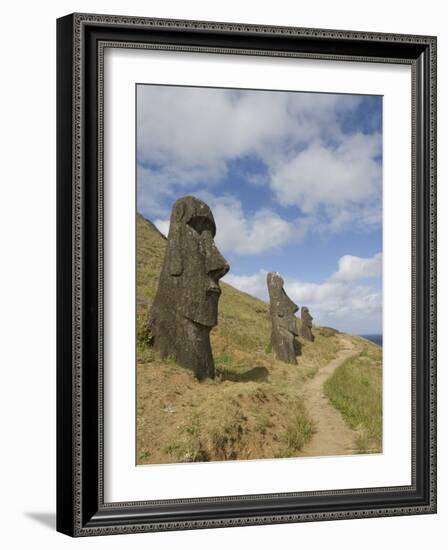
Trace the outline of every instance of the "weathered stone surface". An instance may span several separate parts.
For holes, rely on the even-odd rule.
[[[304,306],[301,309],[301,317],[300,336],[304,339],[312,342],[314,341],[314,337],[311,330],[312,328],[312,322],[313,318],[309,312],[308,307]]]
[[[158,350],[163,357],[172,357],[179,365],[193,370],[198,379],[215,376],[214,364],[210,342],[210,329],[217,325],[218,313],[218,303],[221,292],[218,281],[229,271],[229,266],[214,243],[216,228],[212,212],[204,202],[192,196],[187,196],[176,201],[172,210],[166,250],[155,298],[150,311],[148,325],[154,348]]]
[[[295,314],[299,308],[287,295],[284,289],[284,282],[282,278],[278,273],[270,272],[267,276],[267,283],[270,300],[270,313],[272,326],[271,337],[272,348],[277,358],[285,363],[297,364],[296,356],[299,352],[299,345],[296,337],[298,334]]]

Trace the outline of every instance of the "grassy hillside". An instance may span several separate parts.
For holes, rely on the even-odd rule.
[[[138,215],[137,220],[137,460],[138,464],[298,456],[303,446],[312,436],[313,426],[304,407],[302,393],[305,382],[316,374],[317,369],[335,357],[341,345],[338,333],[328,329],[315,327],[315,343],[303,343],[298,366],[277,362],[270,350],[270,324],[267,304],[224,283],[219,304],[219,322],[211,334],[217,376],[215,380],[209,380],[199,383],[190,371],[179,367],[171,361],[162,361],[146,342],[144,329],[148,310],[154,297],[166,244],[166,240],[152,223]]]
[[[359,355],[349,359],[334,372],[333,376],[324,384],[325,393],[335,407],[340,411],[351,428],[358,433],[356,442],[360,452],[382,452],[382,353],[380,347],[359,337],[362,349]]]

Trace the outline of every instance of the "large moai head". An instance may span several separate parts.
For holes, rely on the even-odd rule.
[[[270,313],[272,326],[271,337],[271,341],[272,347],[277,359],[288,363],[297,364],[296,356],[298,352],[298,344],[295,338],[298,334],[295,314],[299,308],[287,295],[284,289],[284,282],[282,278],[278,273],[270,272],[267,276],[267,283],[270,300]]]
[[[210,343],[210,330],[218,323],[218,303],[221,292],[218,281],[229,271],[229,266],[215,245],[216,226],[211,210],[203,201],[191,196],[187,196],[176,201],[172,209],[168,239],[157,291],[149,318],[149,327],[155,348],[159,350],[163,357],[171,356],[182,366],[193,369],[198,378],[214,377],[214,365]]]
[[[300,333],[301,337],[309,341],[314,341],[314,337],[311,330],[312,328],[312,322],[313,318],[310,313],[308,307],[304,306],[301,309],[301,322]]]

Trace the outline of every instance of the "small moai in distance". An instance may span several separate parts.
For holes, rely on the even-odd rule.
[[[296,356],[299,350],[299,345],[296,337],[298,334],[295,314],[299,308],[287,295],[284,289],[284,281],[278,272],[270,272],[267,276],[267,283],[270,301],[270,314],[272,326],[271,335],[271,345],[277,359],[286,363],[297,364]]]
[[[177,200],[172,209],[166,249],[155,298],[148,315],[148,327],[153,347],[158,350],[163,358],[172,357],[179,365],[193,370],[198,380],[215,377],[214,363],[210,341],[210,330],[218,323],[218,303],[221,292],[219,281],[229,270],[229,265],[217,248],[214,241],[216,227],[212,212],[208,205],[194,197],[188,196]]]
[[[313,318],[309,312],[308,307],[304,306],[301,309],[301,317],[300,336],[304,339],[312,342],[314,341],[314,337],[311,330],[312,328],[312,322]]]

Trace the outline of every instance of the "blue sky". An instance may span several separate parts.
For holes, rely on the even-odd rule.
[[[209,204],[217,222],[216,242],[232,267],[225,280],[240,289],[267,300],[266,272],[279,271],[285,280],[285,290],[299,306],[308,305],[317,324],[329,326],[357,334],[382,333],[382,97],[374,96],[201,88],[170,86],[138,85],[137,90],[137,209],[166,233],[172,204],[177,198],[187,195],[197,196]]]

